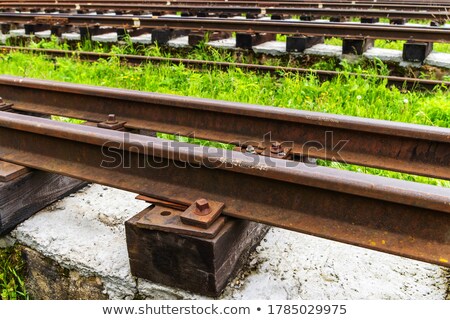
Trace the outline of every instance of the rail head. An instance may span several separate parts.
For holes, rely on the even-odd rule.
[[[357,131],[413,138],[450,143],[450,128],[437,127],[374,119],[316,112],[294,109],[239,103],[202,98],[197,98],[132,90],[69,83],[3,75],[0,78],[0,85],[10,86],[13,91],[15,86],[52,92],[70,93],[82,96],[89,96],[146,103],[150,105],[156,105],[167,106],[245,116],[256,118],[278,120],[300,124],[312,124],[332,128],[343,128]],[[47,103],[42,100],[42,104]]]

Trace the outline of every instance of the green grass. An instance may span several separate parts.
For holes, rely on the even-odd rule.
[[[330,81],[321,82],[313,75],[304,76],[288,73],[279,78],[266,74],[259,74],[255,72],[245,72],[237,68],[232,68],[226,71],[214,70],[207,72],[193,70],[181,65],[160,64],[156,66],[151,63],[136,67],[130,67],[122,64],[115,58],[91,63],[65,58],[49,59],[45,57],[19,53],[0,55],[0,73],[70,82],[166,93],[276,106],[290,108],[350,115],[446,127],[450,125],[450,101],[445,90],[436,89],[433,93],[419,92],[410,92],[395,88],[386,88],[386,81],[350,76],[345,74]],[[383,65],[380,63],[372,69],[360,70],[343,62],[341,65],[342,69],[350,68],[354,71],[362,73],[383,73]]]
[[[386,49],[403,50],[403,46],[406,41],[402,41],[400,40],[396,41],[386,40],[377,39],[375,42],[374,47]],[[450,43],[434,43],[433,48],[434,51],[444,53],[450,53]],[[340,38],[327,38],[329,39],[325,39],[325,43],[330,45],[341,46],[342,46],[342,39]]]
[[[14,247],[0,250],[0,294],[1,300],[17,300],[28,299],[28,295],[22,278],[22,273],[24,268],[24,264],[21,258],[19,250]]]

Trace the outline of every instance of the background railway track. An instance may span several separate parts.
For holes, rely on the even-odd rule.
[[[400,88],[405,88],[410,90],[419,89],[433,90],[436,86],[443,87],[450,87],[450,81],[445,81],[406,77],[374,75],[348,72],[344,72],[303,68],[275,66],[256,64],[223,62],[202,60],[175,58],[170,58],[142,55],[120,54],[113,54],[93,52],[34,48],[7,46],[0,46],[0,51],[4,53],[11,52],[20,52],[38,54],[42,54],[51,57],[60,57],[77,58],[88,61],[97,61],[100,59],[109,59],[113,57],[118,58],[122,61],[134,65],[138,65],[146,63],[163,63],[182,64],[188,67],[196,68],[202,70],[206,67],[223,69],[234,68],[265,73],[269,73],[282,76],[285,73],[296,73],[304,75],[312,74],[318,77],[322,82],[338,76],[357,76],[365,78],[376,78],[380,80],[386,80],[388,85],[394,85]]]

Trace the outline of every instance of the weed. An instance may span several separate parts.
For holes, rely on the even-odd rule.
[[[0,292],[2,300],[19,300],[28,299],[28,294],[26,290],[24,282],[22,279],[22,274],[24,267],[24,263],[22,260],[20,252],[16,247],[13,247],[5,249],[0,249]]]

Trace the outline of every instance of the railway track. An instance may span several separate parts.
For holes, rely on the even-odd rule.
[[[446,0],[433,1],[429,0],[428,1],[418,0],[417,1],[411,0],[395,0],[391,1],[387,0],[364,0],[360,1],[340,0],[283,0],[279,1],[273,0],[250,0],[244,2],[247,4],[252,5],[262,3],[260,4],[280,5],[278,4],[297,5],[311,5],[318,6],[319,4],[328,5],[362,5],[387,6],[391,5],[422,6],[436,7],[437,6],[445,6],[450,5],[450,1]],[[204,1],[200,0],[174,0],[173,3],[189,3],[194,4],[198,3],[205,4],[215,4],[217,3],[222,4],[226,3],[231,4],[239,4],[244,3],[242,0],[208,0]],[[77,1],[71,0],[59,0],[58,3],[122,3],[125,1],[117,0],[81,0]],[[4,3],[54,3],[57,1],[47,0],[9,0]],[[136,4],[145,4],[168,3],[164,0],[129,0],[125,3]]]
[[[304,68],[273,66],[256,64],[236,63],[174,58],[157,57],[140,55],[118,54],[114,54],[91,52],[61,50],[8,46],[0,46],[0,52],[17,52],[15,51],[37,54],[41,54],[53,57],[75,57],[87,61],[96,61],[100,59],[109,59],[113,57],[119,58],[122,61],[134,65],[138,65],[146,63],[164,63],[181,64],[202,70],[206,67],[223,69],[238,68],[245,70],[261,72],[274,74],[295,73],[308,75],[312,74],[318,77],[322,82],[342,75],[357,76],[369,79],[376,78],[380,80],[386,80],[389,85],[394,85],[400,88],[432,90],[438,86],[443,87],[450,87],[450,82],[445,81],[393,76],[380,76],[325,70],[320,70]]]
[[[212,13],[220,12],[239,13],[261,13],[256,9],[261,8],[265,8],[267,14],[275,13],[296,14],[303,14],[301,9],[315,9],[342,10],[351,14],[352,10],[380,10],[380,12],[388,10],[387,15],[394,10],[399,11],[412,11],[445,12],[449,10],[450,5],[390,4],[392,3],[355,3],[323,2],[319,3],[309,2],[259,2],[237,1],[207,1],[176,1],[172,2],[155,0],[153,1],[128,1],[124,3],[123,1],[68,1],[58,2],[52,1],[0,2],[0,10],[10,9],[23,10],[89,10],[115,10],[138,11],[183,11],[188,12],[192,10],[203,12],[208,12],[208,9],[213,9]],[[326,14],[318,10],[317,14]],[[330,11],[334,15],[340,12]],[[393,14],[401,14],[394,11]],[[287,12],[283,12],[284,8]]]
[[[103,15],[65,14],[44,15],[33,13],[26,14],[10,13],[0,13],[0,22],[12,24],[41,24],[60,26],[68,25],[75,26],[98,26],[135,29],[140,28],[202,31],[257,33],[278,34],[312,36],[354,37],[376,39],[401,40],[410,40],[428,42],[450,42],[450,29],[434,27],[400,26],[377,25],[372,24],[338,23],[318,22],[286,21],[247,19],[207,18],[177,17],[154,17],[114,16]]]
[[[233,151],[169,141],[143,135],[141,130],[192,135],[216,141],[238,142],[262,141],[264,134],[271,131],[270,154],[274,152],[274,141],[292,141],[291,152],[314,157],[339,159],[338,154],[323,141],[325,132],[333,132],[335,141],[348,140],[340,155],[340,160],[399,171],[450,179],[450,133],[449,129],[275,108],[106,88],[1,76],[0,93],[10,109],[0,112],[0,160],[115,187],[165,201],[169,200],[180,205],[188,205],[201,197],[225,203],[224,215],[258,222],[450,267],[450,242],[448,235],[450,224],[450,189],[322,167],[295,161],[265,156],[261,153]],[[88,120],[90,125],[73,125],[20,114],[16,112],[32,112],[36,114],[58,114]],[[117,118],[105,123],[117,129],[112,122],[122,124],[122,131],[105,129],[104,123],[110,112]],[[300,147],[309,141],[324,143],[321,151],[317,145],[307,151]]]
[[[211,5],[202,5],[198,4],[194,5],[187,3],[181,4],[177,3],[155,4],[115,4],[77,3],[73,4],[55,3],[41,3],[31,4],[15,3],[11,4],[7,3],[0,3],[0,10],[44,11],[51,12],[59,12],[60,10],[84,13],[88,13],[89,11],[101,13],[112,12],[119,14],[127,13],[152,14],[170,13],[174,14],[181,11],[183,15],[197,15],[204,16],[212,14],[221,15],[240,15],[244,14],[251,15],[269,15],[280,18],[284,16],[298,16],[304,20],[312,17],[319,18],[325,17],[342,18],[352,17],[375,18],[406,19],[431,20],[438,21],[442,23],[449,19],[449,11],[450,7],[438,7],[434,8],[430,7],[425,8],[405,7],[401,9],[361,7],[344,7],[340,6],[334,7],[304,7],[294,6],[284,7],[279,5],[271,7],[268,7],[258,4],[258,6],[244,5],[225,5],[221,4]]]

